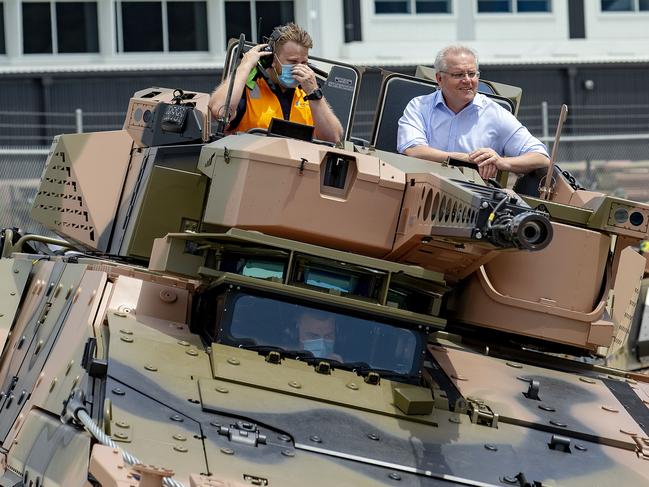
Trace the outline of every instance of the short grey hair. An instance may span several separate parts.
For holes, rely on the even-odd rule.
[[[439,51],[436,57],[434,62],[434,66],[437,71],[445,71],[448,69],[447,58],[450,55],[455,55],[464,54],[472,56],[475,60],[476,69],[479,69],[478,62],[478,56],[474,50],[465,46],[459,45],[451,45],[446,47]]]

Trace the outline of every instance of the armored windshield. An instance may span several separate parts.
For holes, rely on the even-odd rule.
[[[425,339],[422,333],[386,323],[246,293],[238,293],[230,303],[228,324],[224,324],[223,340],[239,346],[252,348],[275,347],[290,352],[296,352],[298,356],[322,358],[340,362],[339,366],[352,365],[354,369],[368,371],[374,370],[411,376],[418,373]]]

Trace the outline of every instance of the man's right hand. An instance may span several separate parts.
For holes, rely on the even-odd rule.
[[[262,50],[268,46],[268,44],[258,44],[250,49],[244,53],[240,66],[244,66],[249,71],[256,66],[259,61],[262,57],[271,56],[273,55],[272,51],[264,51]]]
[[[495,150],[488,148],[479,148],[468,154],[469,160],[478,166],[478,171],[480,175],[484,180],[495,177],[499,169],[504,169],[504,162]]]
[[[482,179],[486,181],[487,179],[495,177],[497,175],[498,169],[494,164],[490,163],[482,163],[476,167]]]
[[[240,99],[241,99],[247,78],[252,69],[256,67],[257,64],[262,57],[272,55],[272,52],[262,50],[269,44],[259,44],[244,53],[240,63],[235,73],[235,78],[229,107],[231,120],[236,116],[236,109]],[[219,119],[225,112],[225,102],[229,87],[230,77],[227,77],[214,91],[211,96],[208,105],[214,119]]]

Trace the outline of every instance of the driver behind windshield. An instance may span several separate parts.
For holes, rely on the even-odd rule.
[[[321,358],[327,358],[342,361],[342,357],[334,352],[336,333],[335,318],[333,314],[323,314],[315,312],[311,310],[305,310],[300,312],[297,320],[298,336],[300,344],[300,348],[312,353],[314,357]]]
[[[292,22],[274,29],[268,44],[258,44],[245,53],[236,71],[230,106],[231,119],[227,129],[229,133],[257,128],[267,129],[273,117],[314,126],[314,136],[318,139],[336,143],[341,139],[343,131],[342,126],[318,87],[314,71],[308,65],[308,52],[312,45],[312,39],[305,30]],[[211,96],[209,106],[213,117],[218,118],[223,115],[230,78],[229,76],[215,90]],[[263,69],[263,64],[271,66],[267,69]]]

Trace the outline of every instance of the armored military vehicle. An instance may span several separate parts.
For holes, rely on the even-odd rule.
[[[523,195],[482,180],[472,167],[428,163],[394,153],[397,118],[410,98],[436,89],[430,70],[422,67],[414,77],[395,74],[384,77],[372,141],[352,143],[350,129],[362,72],[354,67],[313,58],[325,93],[345,127],[345,141],[335,146],[311,139],[307,129],[280,123],[267,131],[214,136],[205,93],[159,88],[139,90],[130,101],[123,130],[58,136],[53,142],[32,211],[33,217],[60,235],[63,240],[3,232],[0,267],[0,431],[1,487],[176,486],[589,486],[649,485],[649,377],[596,365],[596,359],[617,354],[627,343],[645,261],[635,248],[648,234],[649,206],[583,190],[557,169],[540,190],[532,175],[517,185]],[[521,92],[513,87],[483,81],[480,89],[516,114]]]

